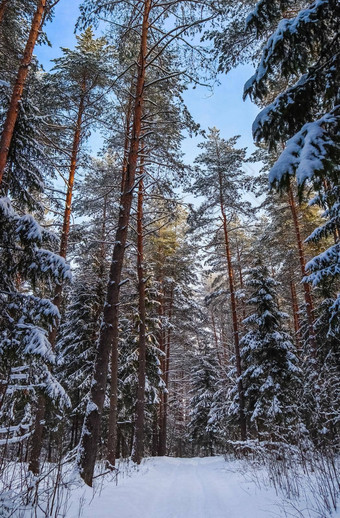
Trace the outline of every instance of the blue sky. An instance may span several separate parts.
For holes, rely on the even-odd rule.
[[[220,85],[216,86],[212,92],[204,88],[190,89],[185,93],[185,101],[193,117],[204,129],[215,126],[221,130],[221,135],[226,138],[236,135],[242,135],[239,142],[241,146],[248,147],[249,151],[254,150],[251,132],[251,125],[258,111],[257,107],[248,100],[243,102],[242,97],[243,85],[252,73],[252,68],[248,66],[241,66],[226,75],[219,76]],[[74,31],[75,24],[79,13],[79,7],[81,0],[61,0],[56,8],[53,22],[48,24],[45,28],[52,47],[45,46],[37,47],[35,53],[46,70],[51,67],[50,60],[60,55],[60,46],[72,48],[76,41]],[[196,144],[199,140],[187,138],[183,143],[183,150],[188,161],[192,161],[198,152]],[[94,150],[99,147],[98,138],[93,138],[91,144]],[[246,168],[257,170],[256,166],[252,165]]]

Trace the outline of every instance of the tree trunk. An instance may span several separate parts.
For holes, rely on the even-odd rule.
[[[337,244],[340,240],[340,223],[335,223],[335,227],[333,231],[334,243]],[[331,185],[329,181],[325,179],[323,179],[323,184],[325,192],[328,193],[331,189]],[[331,208],[331,204],[327,204],[327,208]]]
[[[59,254],[62,258],[66,259],[67,253],[69,233],[70,232],[71,210],[75,175],[77,166],[78,156],[80,144],[82,124],[82,119],[84,111],[84,96],[81,96],[79,104],[77,118],[73,140],[70,166],[66,197],[62,231]],[[62,284],[57,284],[55,290],[53,302],[56,307],[60,309],[62,301],[62,292],[63,288]],[[54,350],[59,323],[58,321],[49,335],[49,340]],[[85,83],[83,86],[83,91],[85,88]]]
[[[62,258],[66,258],[69,233],[70,228],[71,208],[74,180],[77,165],[77,161],[80,143],[82,119],[84,108],[84,99],[82,96],[78,108],[78,113],[73,142],[67,190],[63,224],[59,254]],[[32,446],[30,454],[29,469],[33,474],[38,474],[43,440],[44,422],[46,407],[45,395],[41,394],[38,399],[38,406],[34,430],[32,437]],[[61,306],[62,298],[62,284],[57,284],[55,288],[53,303],[59,310]],[[58,320],[49,334],[49,341],[54,351],[56,339],[59,325]]]
[[[302,241],[298,217],[298,213],[292,188],[289,184],[288,195],[289,199],[289,203],[291,210],[296,236],[302,278],[306,277],[305,263],[306,265],[305,259],[303,243]],[[309,283],[304,282],[303,285],[307,316],[308,326],[309,342],[311,346],[312,352],[313,357],[316,357],[316,347],[314,327],[313,306],[313,301],[310,287]]]
[[[103,293],[105,293],[106,281],[106,256],[107,252],[106,241],[106,225],[107,219],[108,197],[108,192],[104,196],[104,200],[102,217],[101,240],[98,258],[99,265],[98,269],[98,273],[96,286],[97,304],[95,308],[95,320],[99,323],[103,310],[103,305],[102,301]],[[93,341],[96,341],[97,335],[96,330],[93,337]]]
[[[2,0],[0,3],[0,24],[2,23],[5,13],[8,2],[8,0]]]
[[[31,28],[24,52],[24,54],[20,64],[9,107],[8,109],[0,142],[0,186],[2,183],[3,177],[7,162],[8,155],[19,111],[19,107],[32,58],[34,48],[36,43],[44,20],[44,16],[46,9],[47,0],[40,0],[33,18]]]
[[[243,275],[241,261],[241,257],[239,247],[238,239],[236,239],[236,248],[237,256],[238,270],[239,276],[240,288],[243,292],[244,286],[243,279]],[[246,310],[244,298],[242,298],[242,319],[243,321],[246,317]]]
[[[161,322],[160,337],[159,344],[159,348],[163,353],[161,360],[161,368],[163,380],[166,389],[166,382],[165,378],[166,366],[166,346],[165,333],[163,328],[165,311],[164,305],[164,293],[162,293],[160,301],[159,309],[159,313]],[[163,428],[165,421],[164,417],[165,405],[165,394],[164,389],[161,394],[159,407],[158,424],[158,456],[164,456],[166,449],[164,438],[164,432]]]
[[[228,271],[230,291],[232,314],[232,318],[235,350],[236,368],[238,379],[239,411],[240,430],[241,434],[241,440],[246,440],[246,422],[244,412],[244,395],[243,384],[241,378],[242,373],[240,352],[238,324],[236,300],[234,287],[233,270],[232,266],[228,232],[226,214],[222,205],[222,212],[225,244],[228,267]]]
[[[29,454],[29,469],[33,474],[38,475],[40,470],[40,457],[42,448],[43,434],[45,426],[46,401],[44,395],[40,394],[38,398],[37,409],[35,416],[34,432],[32,436],[31,443],[31,448]]]
[[[223,358],[221,358],[219,342],[218,341],[215,318],[213,309],[211,309],[210,313],[213,331],[214,339],[215,343],[216,351],[218,358],[219,365],[222,367],[224,363]]]
[[[124,190],[121,195],[120,204],[119,218],[109,277],[106,300],[98,344],[98,350],[94,370],[94,377],[91,389],[90,399],[88,404],[80,443],[78,460],[80,469],[80,473],[86,484],[92,486],[93,474],[97,455],[100,432],[101,418],[106,388],[110,350],[112,348],[110,407],[108,445],[108,461],[113,466],[115,462],[117,415],[118,320],[119,297],[121,276],[128,231],[137,164],[143,107],[147,45],[151,0],[145,0],[144,7],[141,41],[132,130]]]
[[[152,433],[152,456],[157,456],[158,450],[158,441],[159,437],[158,422],[158,416],[157,409],[155,409],[153,418]]]
[[[145,292],[145,286],[143,262],[143,178],[139,183],[137,218],[137,265],[139,296],[139,347],[138,370],[138,384],[134,440],[132,458],[133,461],[139,465],[143,457],[144,449],[144,421],[145,399],[146,363],[146,315]],[[141,166],[141,174],[144,172]]]
[[[128,163],[128,159],[130,139],[130,132],[132,104],[132,95],[129,95],[125,122],[126,124],[125,133],[124,148],[123,165],[122,169],[121,186],[121,193],[123,193],[124,189],[125,182]]]
[[[301,349],[300,336],[300,329],[298,311],[299,310],[295,285],[293,280],[291,277],[290,283],[291,293],[292,305],[294,324],[294,326],[296,342],[297,349]]]
[[[117,313],[115,317],[115,325],[117,329],[114,333],[111,348],[111,372],[110,395],[109,427],[108,431],[107,450],[107,459],[110,466],[114,467],[116,458],[116,448],[115,444],[117,441],[117,392],[118,380],[117,376],[118,370],[118,307],[113,310]],[[130,158],[130,151],[129,147],[130,143],[130,129],[132,113],[132,96],[130,95],[129,97],[126,116],[126,122],[124,148],[124,152],[122,172],[121,183],[121,199],[123,199],[124,191],[126,188],[128,170]],[[114,296],[119,298],[119,293]],[[119,273],[119,278],[120,280],[121,273]]]
[[[167,446],[167,428],[168,406],[168,398],[169,380],[170,364],[171,342],[171,329],[172,328],[168,327],[167,334],[164,338],[164,350],[165,354],[164,363],[164,381],[166,390],[163,394],[162,403],[162,410],[160,418],[160,426],[159,449],[159,456],[166,456]],[[170,326],[171,323],[172,316],[173,296],[173,291],[171,288],[169,303],[168,318],[168,322]]]
[[[227,219],[224,206],[222,183],[222,173],[219,169],[220,202],[220,207],[223,223],[224,238],[228,269],[232,315],[232,319],[234,340],[236,365],[236,370],[238,378],[239,412],[239,416],[241,440],[246,440],[247,433],[246,430],[246,422],[244,412],[244,395],[243,384],[241,378],[242,373],[240,352],[237,308],[234,282],[234,278],[229,240]]]

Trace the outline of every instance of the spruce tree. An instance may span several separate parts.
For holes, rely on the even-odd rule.
[[[95,358],[96,350],[94,345],[99,332],[101,314],[103,306],[103,282],[100,287],[100,279],[93,266],[93,255],[84,255],[78,267],[82,269],[76,273],[73,280],[72,289],[67,301],[68,305],[60,331],[60,336],[56,346],[57,360],[57,376],[59,381],[65,388],[71,400],[70,416],[71,424],[71,435],[68,439],[71,448],[75,447],[78,442],[91,385],[93,364]]]
[[[203,347],[199,349],[193,357],[191,379],[192,387],[190,393],[192,396],[190,400],[190,419],[188,426],[189,438],[192,443],[194,448],[206,455],[214,455],[217,444],[216,426],[211,411],[217,386],[219,369],[214,348],[207,344]]]
[[[31,214],[19,214],[15,212],[9,198],[3,197],[0,201],[0,234],[2,271],[0,277],[0,323],[1,345],[2,412],[1,417],[3,428],[15,431],[25,409],[35,405],[39,394],[44,394],[46,398],[54,404],[59,400],[64,404],[69,402],[66,394],[51,372],[51,367],[55,362],[55,357],[47,336],[59,315],[58,310],[47,295],[54,282],[63,282],[71,277],[69,270],[63,259],[51,251],[56,243],[56,237],[40,225]],[[29,437],[32,431],[28,426],[24,437]],[[9,406],[13,410],[8,413]]]
[[[245,394],[245,410],[249,429],[254,436],[261,440],[279,441],[293,438],[294,428],[297,418],[297,395],[301,385],[300,372],[291,336],[285,332],[283,322],[288,316],[279,310],[276,292],[277,282],[269,276],[268,269],[260,263],[249,271],[246,285],[252,291],[247,303],[255,307],[255,311],[243,321],[249,330],[241,340],[241,355],[244,367],[242,378]]]
[[[335,452],[339,452],[339,443],[340,383],[340,318],[335,323],[333,306],[335,301],[331,298],[325,298],[319,306],[315,326],[318,345],[318,356],[320,365],[316,371],[307,354],[304,360],[304,384],[303,399],[301,407],[306,428],[312,441],[317,448],[327,450],[330,446]],[[331,320],[332,326],[328,326]]]
[[[271,148],[285,143],[285,147],[270,173],[269,178],[272,185],[281,188],[289,184],[289,178],[295,174],[299,190],[312,188],[318,193],[313,202],[323,208],[326,222],[322,227],[311,234],[309,240],[319,240],[330,235],[334,237],[335,243],[329,247],[325,244],[326,250],[306,265],[308,276],[306,280],[315,286],[327,277],[337,282],[339,271],[339,173],[338,165],[339,151],[339,91],[338,42],[339,4],[333,0],[313,1],[303,8],[297,3],[297,10],[288,18],[284,17],[287,6],[279,2],[260,2],[248,18],[248,27],[261,33],[274,21],[279,23],[264,47],[257,70],[245,85],[245,95],[249,95],[259,103],[268,102],[266,97],[274,85],[283,81],[287,87],[276,94],[276,98],[265,107],[257,117],[253,125],[253,133],[256,141],[265,141]],[[334,293],[334,310],[338,312],[338,294]]]

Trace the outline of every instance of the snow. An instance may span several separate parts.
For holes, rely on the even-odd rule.
[[[15,213],[14,212],[11,203],[10,199],[7,197],[4,197],[0,198],[0,210],[6,218],[13,217]]]
[[[48,341],[45,330],[37,326],[34,326],[30,324],[22,324],[18,323],[17,327],[22,334],[22,339],[24,347],[24,354],[32,355],[36,355],[40,356],[53,364],[55,357],[51,350],[49,341]]]
[[[306,271],[311,272],[308,276],[303,279],[304,281],[311,282],[313,286],[319,285],[325,278],[330,277],[334,278],[340,275],[340,244],[337,243],[333,246],[329,248],[315,257],[306,264]]]
[[[319,10],[323,8],[327,9],[329,0],[317,0],[306,9],[301,10],[295,18],[289,19],[282,19],[279,23],[276,30],[269,38],[263,49],[261,60],[254,74],[246,83],[244,89],[244,96],[248,95],[251,91],[255,84],[265,80],[271,69],[272,63],[275,59],[275,54],[279,45],[288,40],[287,36],[302,32],[304,30],[304,26],[317,21],[320,16]],[[249,25],[257,14],[256,10],[248,16],[247,23]],[[287,55],[287,49],[285,49],[286,53]]]
[[[42,238],[42,234],[40,225],[37,222],[31,215],[27,214],[18,218],[17,228],[17,232],[21,235],[22,234],[26,237],[24,238],[41,244]]]
[[[297,181],[299,185],[303,185],[305,181],[313,178],[314,174],[323,168],[323,164],[327,159],[328,153],[328,149],[332,142],[325,127],[328,124],[335,124],[338,122],[334,111],[340,107],[338,105],[332,112],[327,114],[315,121],[305,124],[297,134],[287,141],[286,146],[279,158],[271,170],[269,176],[269,182],[271,185],[276,182],[280,183],[284,175],[291,175],[296,174]],[[258,124],[263,111],[254,123]],[[263,124],[263,116],[260,123]],[[252,131],[257,132],[256,128]]]
[[[191,518],[264,518],[273,516],[280,517],[287,516],[284,514],[282,497],[277,496],[274,489],[258,485],[247,471],[245,463],[238,461],[225,461],[222,456],[202,458],[173,458],[161,457],[146,460],[139,469],[121,479],[118,474],[118,486],[115,480],[103,484],[101,488],[99,480],[94,490],[83,486],[79,487],[72,493],[70,506],[66,518],[78,518],[80,506],[83,518],[92,518],[96,516],[103,518],[110,518],[114,516],[122,518]],[[301,517],[310,516],[302,512]]]

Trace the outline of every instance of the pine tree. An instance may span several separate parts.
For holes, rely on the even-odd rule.
[[[5,268],[1,276],[1,333],[4,338],[2,347],[4,389],[3,408],[8,404],[14,411],[12,426],[25,408],[29,410],[32,425],[38,399],[44,395],[52,408],[59,398],[63,405],[69,400],[51,370],[56,359],[47,335],[59,317],[58,310],[49,299],[53,283],[70,280],[70,272],[63,259],[54,254],[57,243],[56,236],[46,229],[45,212],[50,203],[44,192],[52,175],[51,159],[46,142],[49,124],[54,112],[47,113],[42,98],[49,104],[50,99],[42,74],[38,72],[36,62],[31,62],[30,71],[26,78],[26,87],[21,94],[21,99],[9,148],[6,152],[8,160],[1,187],[1,261]],[[22,30],[24,39],[26,15],[17,11],[18,20],[15,29]],[[1,114],[1,121],[4,128],[8,115],[8,105],[4,103],[4,109]],[[16,75],[5,69],[4,75],[13,87]],[[12,3],[5,15],[13,16]],[[11,91],[5,84],[5,97]],[[26,436],[30,436],[32,431],[29,425]],[[32,5],[27,2],[28,16]],[[12,422],[5,417],[6,426]],[[16,379],[21,379],[23,383],[16,383]],[[20,19],[23,25],[18,29]]]
[[[256,228],[256,243],[257,251],[265,250],[270,256],[271,267],[275,272],[275,278],[282,281],[280,292],[280,297],[284,299],[285,310],[293,317],[296,336],[296,341],[302,346],[305,334],[309,344],[311,331],[315,340],[314,322],[315,316],[309,309],[309,303],[311,296],[311,288],[305,281],[305,263],[319,250],[315,243],[305,243],[305,239],[321,220],[318,210],[308,204],[308,196],[303,198],[298,206],[293,193],[294,184],[287,195],[281,194],[272,190],[267,192],[266,196],[261,206],[268,216],[268,220]],[[267,176],[254,180],[259,188],[258,192],[263,195],[264,188],[263,180],[267,186]],[[295,221],[293,223],[292,212],[294,212]],[[304,297],[305,306],[301,304]]]
[[[234,148],[238,137],[233,137],[227,141],[221,138],[217,129],[213,128],[208,136],[208,140],[199,146],[205,150],[195,160],[200,167],[197,171],[196,180],[192,188],[194,193],[204,195],[206,200],[198,210],[198,214],[207,219],[212,218],[217,221],[218,214],[222,220],[224,244],[229,282],[233,336],[237,374],[239,381],[239,421],[242,440],[246,440],[246,424],[243,411],[243,401],[244,397],[241,376],[242,371],[239,346],[239,330],[238,313],[235,289],[234,271],[231,258],[231,254],[228,219],[238,217],[249,214],[249,203],[242,200],[241,189],[245,184],[245,175],[241,169],[245,160],[246,150]]]
[[[67,188],[60,246],[60,256],[66,259],[72,207],[73,190],[76,172],[79,166],[81,148],[93,127],[99,127],[104,105],[106,101],[104,89],[108,87],[112,72],[112,50],[107,44],[104,38],[94,38],[93,29],[89,28],[77,38],[77,44],[73,50],[62,48],[63,56],[54,60],[55,65],[48,79],[50,85],[56,93],[57,98],[56,102],[59,106],[59,124],[69,129],[68,134],[64,136],[64,140],[69,150],[67,154],[69,161],[67,165],[68,173]],[[54,299],[55,305],[60,309],[62,292],[62,286],[57,284]],[[55,328],[50,340],[55,343],[57,328]]]
[[[98,126],[99,119],[102,111],[102,104],[105,100],[102,90],[107,87],[111,69],[110,64],[110,50],[104,38],[95,39],[92,31],[89,27],[83,34],[77,37],[77,44],[74,50],[63,49],[63,56],[55,60],[54,73],[47,79],[56,95],[55,103],[59,105],[59,125],[64,121],[63,127],[70,128],[68,137],[70,142],[70,151],[65,153],[69,159],[67,187],[59,253],[62,258],[66,259],[71,218],[73,191],[75,176],[78,165],[81,145],[94,123]],[[39,423],[43,422],[44,408],[44,403],[41,398],[39,411],[40,417],[34,434],[33,441],[36,446],[32,451],[30,462],[31,469],[38,470],[40,454],[38,444],[42,445],[43,426]],[[61,308],[63,287],[61,283],[56,284],[54,296],[54,303],[58,310]],[[49,339],[54,349],[55,346],[59,320],[50,332]]]
[[[57,4],[59,0],[52,3],[47,0],[39,0],[36,7],[25,46],[11,94],[10,102],[7,111],[2,130],[0,142],[0,186],[1,186],[8,159],[8,155],[19,111],[19,108],[32,60],[34,48],[44,23],[52,13],[53,7]]]

